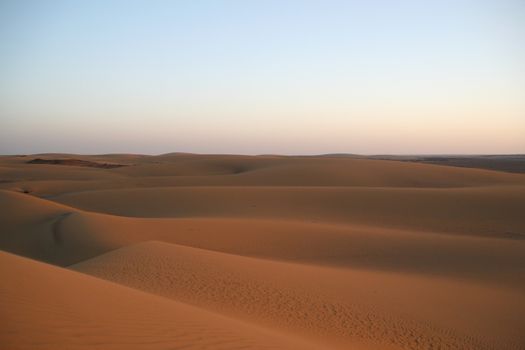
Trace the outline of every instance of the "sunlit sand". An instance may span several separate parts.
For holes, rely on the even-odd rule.
[[[171,154],[158,156],[120,155],[87,156],[47,154],[35,156],[0,156],[0,278],[1,348],[12,349],[377,349],[523,349],[525,341],[525,173],[345,156],[298,157]]]

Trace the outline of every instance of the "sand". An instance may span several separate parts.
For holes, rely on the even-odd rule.
[[[81,156],[64,154],[0,157],[0,236],[1,302],[0,344],[10,348],[115,348],[171,349],[175,348],[392,349],[525,349],[525,174],[481,169],[352,157],[311,157],[200,155],[174,153],[160,156],[122,155]],[[123,167],[90,167],[83,164],[119,164]],[[27,163],[38,158],[50,162]],[[53,159],[75,160],[60,163]]]
[[[1,348],[12,349],[94,349],[237,349],[242,348],[265,349],[299,349],[322,349],[310,343],[216,314],[178,302],[169,300],[78,273],[7,253],[0,252],[0,271],[4,282],[0,287],[0,301],[2,312],[2,329],[0,335]]]

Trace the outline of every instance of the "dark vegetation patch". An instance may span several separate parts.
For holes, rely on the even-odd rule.
[[[73,166],[88,167],[108,169],[121,167],[128,166],[123,164],[95,162],[91,161],[76,159],[48,159],[36,158],[26,162],[29,164],[45,164],[58,165]]]

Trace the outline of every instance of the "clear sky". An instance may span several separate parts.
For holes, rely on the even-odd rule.
[[[387,153],[525,153],[525,0],[445,0],[249,1],[188,1],[34,0],[0,0],[0,154],[52,152],[85,153],[109,153],[116,152],[157,154],[166,152],[315,154],[340,152],[368,154]]]

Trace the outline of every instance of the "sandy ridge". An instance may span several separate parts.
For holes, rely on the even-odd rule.
[[[301,157],[168,154],[157,156],[127,155],[67,156],[87,162],[127,164],[122,168],[100,169],[67,165],[25,164],[27,157],[0,157],[0,249],[59,266],[73,265],[69,271],[0,251],[0,272],[5,283],[0,286],[1,318],[10,324],[0,331],[0,340],[11,348],[170,348],[174,347],[245,348],[306,348],[321,343],[333,349],[522,349],[525,343],[525,239],[525,175],[465,168],[342,157]],[[82,275],[78,271],[103,278],[110,282]]]
[[[196,349],[212,348],[217,349],[321,349],[316,346],[286,335],[276,333],[180,303],[155,296],[81,274],[5,253],[0,251],[0,277],[10,282],[0,284],[0,314],[3,322],[0,331],[0,343],[8,349],[57,349],[169,349],[173,348]]]
[[[241,318],[247,321],[288,330],[303,336],[330,339],[335,344],[354,344],[363,343],[412,349],[434,346],[450,349],[479,349],[497,346],[502,349],[515,349],[525,340],[522,334],[509,331],[510,326],[524,317],[525,304],[518,302],[514,291],[465,284],[458,281],[409,276],[368,271],[332,269],[275,262],[250,258],[157,242],[146,242],[120,249],[72,266],[74,270],[84,272],[129,286]],[[480,313],[468,316],[479,305],[490,301],[492,305]],[[451,310],[463,316],[451,323],[447,316]],[[485,334],[486,329],[491,329],[492,337]],[[412,300],[416,294],[419,300]]]

